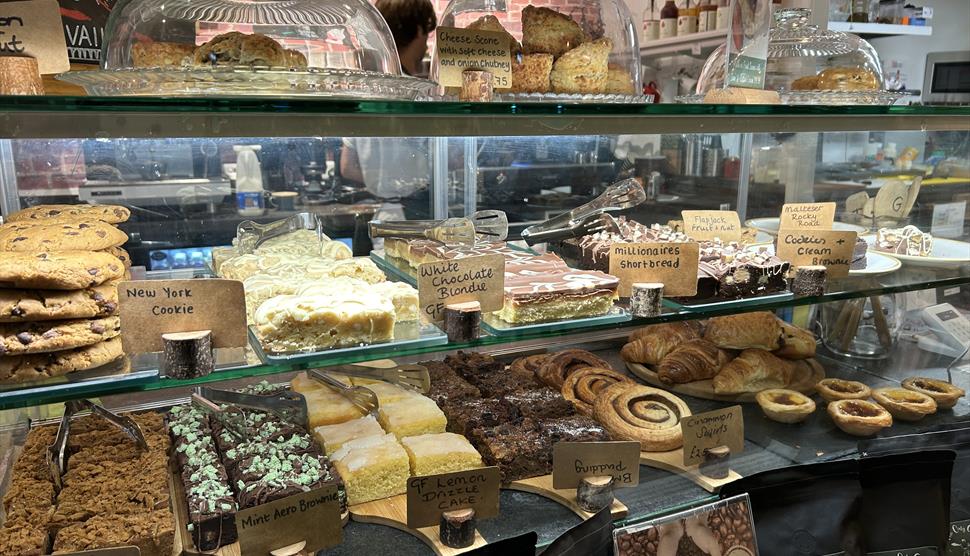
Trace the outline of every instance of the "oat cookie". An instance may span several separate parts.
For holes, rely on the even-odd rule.
[[[121,337],[117,337],[90,346],[57,352],[7,357],[0,357],[0,383],[17,383],[59,376],[72,372],[96,368],[116,360],[123,355]]]
[[[91,345],[120,335],[120,319],[117,315],[103,318],[71,320],[48,322],[10,323],[0,325],[0,356],[20,355],[58,351]]]
[[[113,281],[95,287],[72,291],[40,290],[0,289],[0,323],[27,322],[106,317],[115,314],[118,304],[117,283]]]
[[[78,220],[74,221],[55,221],[51,223],[40,221],[14,222],[0,226],[0,251],[26,251],[31,252],[44,251],[89,250],[94,251],[103,250],[122,245],[128,240],[127,234],[112,225],[96,220]]]
[[[121,261],[108,253],[87,251],[62,251],[51,253],[32,253],[10,252],[0,254],[0,288],[11,288],[75,290],[96,286],[108,281],[120,278],[125,272],[125,268]]]
[[[6,222],[31,221],[54,219],[92,219],[114,224],[125,222],[130,218],[130,211],[126,207],[114,205],[81,205],[53,204],[51,205],[39,205],[23,209],[7,216]]]

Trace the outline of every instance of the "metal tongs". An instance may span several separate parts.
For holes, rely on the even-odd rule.
[[[269,239],[300,230],[310,230],[315,232],[322,241],[328,237],[323,233],[323,222],[319,215],[307,212],[302,212],[283,219],[266,224],[260,224],[251,220],[247,220],[238,224],[236,236],[238,242],[237,247],[240,253],[251,253],[260,245]]]
[[[342,365],[328,368],[329,372],[365,378],[380,380],[407,387],[425,394],[430,391],[431,381],[428,369],[422,365],[412,364],[384,368],[356,365]]]
[[[272,414],[287,422],[303,425],[307,424],[308,414],[306,400],[302,394],[286,390],[273,395],[257,395],[217,389],[206,387],[195,387],[194,394],[208,401],[237,408],[241,407],[259,410]]]
[[[53,481],[59,491],[62,486],[61,478],[67,471],[67,448],[70,431],[70,422],[78,412],[88,409],[94,415],[104,419],[121,430],[134,441],[140,450],[148,450],[148,445],[140,428],[136,422],[128,417],[116,414],[86,399],[72,400],[65,403],[65,410],[62,416],[54,443],[47,448],[48,463]]]
[[[313,369],[307,371],[308,376],[328,386],[363,410],[366,414],[377,417],[379,406],[379,400],[374,392],[364,387],[358,386],[348,386],[330,375],[319,370]]]
[[[529,245],[587,235],[590,229],[598,231],[619,231],[613,218],[605,219],[596,219],[601,215],[634,207],[646,200],[646,195],[642,185],[635,179],[629,178],[611,185],[597,198],[585,204],[538,224],[529,227],[522,231],[522,237]]]
[[[508,237],[508,219],[503,210],[483,210],[474,213],[466,218],[455,218],[443,220],[370,221],[369,226],[371,238],[389,237],[410,238],[428,238],[437,240],[447,244],[473,244],[476,240],[493,241],[502,241]],[[433,235],[450,234],[447,241]],[[466,221],[471,223],[471,231],[468,227]],[[443,228],[448,232],[435,231]]]

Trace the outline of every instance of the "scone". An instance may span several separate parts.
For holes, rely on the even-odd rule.
[[[236,65],[269,66],[285,66],[287,62],[287,57],[284,49],[278,42],[264,35],[256,33],[248,34],[233,31],[216,36],[196,49],[194,59],[195,65],[225,65],[232,66]]]
[[[77,290],[95,286],[123,277],[126,268],[117,258],[104,252],[82,251],[60,251],[52,253],[7,252],[0,255],[0,288],[15,288],[65,290]]]
[[[577,47],[586,41],[587,37],[576,21],[566,15],[545,7],[536,7],[530,5],[522,9],[523,49],[526,54],[539,53],[551,54],[557,58],[566,52]]]
[[[98,343],[120,335],[120,319],[116,315],[104,318],[68,320],[62,321],[0,324],[0,356],[23,355],[67,350]]]
[[[553,55],[544,53],[522,54],[520,60],[512,62],[512,92],[525,93],[543,93],[551,91],[550,75],[553,65]]]
[[[308,66],[308,62],[306,56],[301,52],[294,49],[284,49],[284,55],[285,65],[291,69],[306,69]]]
[[[608,58],[613,46],[612,41],[607,38],[601,38],[581,45],[565,53],[554,63],[550,78],[553,92],[562,93],[569,93],[590,94],[601,93],[605,91],[608,71]]]
[[[816,90],[818,87],[818,75],[813,75],[811,76],[805,76],[794,80],[791,84],[791,90]]]
[[[71,291],[43,290],[0,289],[0,323],[29,322],[101,317],[111,316],[116,312],[118,304],[117,283],[111,282],[99,286]]]
[[[23,209],[7,216],[5,221],[10,222],[56,219],[87,219],[100,220],[108,223],[116,224],[128,221],[131,212],[126,207],[114,205],[51,205],[39,205]]]
[[[170,68],[191,65],[195,49],[195,45],[182,43],[162,42],[138,42],[132,46],[131,53],[133,67],[146,68]]]
[[[491,31],[503,33],[508,36],[510,42],[510,46],[513,56],[522,48],[519,42],[509,33],[495,16],[486,14],[482,16],[468,25],[466,29]]]
[[[17,383],[59,376],[72,372],[95,368],[114,361],[123,355],[121,337],[115,337],[104,342],[76,349],[50,353],[5,357],[0,358],[0,383]]]
[[[0,251],[14,251],[41,252],[79,250],[101,251],[124,244],[128,239],[127,234],[110,224],[97,220],[86,220],[68,221],[64,220],[51,223],[42,221],[13,222],[0,226]]]
[[[817,89],[822,90],[852,91],[869,90],[880,90],[880,82],[874,73],[868,70],[860,68],[842,67],[825,69],[817,75]]]
[[[607,77],[605,89],[606,93],[626,95],[635,95],[636,92],[633,81],[628,71],[617,66],[609,65],[607,72]]]

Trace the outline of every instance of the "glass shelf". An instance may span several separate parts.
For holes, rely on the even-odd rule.
[[[666,308],[662,316],[649,318],[633,318],[624,322],[611,322],[572,329],[524,327],[521,331],[507,330],[496,336],[485,335],[474,341],[435,345],[399,346],[393,343],[382,346],[370,346],[365,350],[339,350],[297,360],[263,364],[251,349],[242,357],[207,376],[182,380],[139,375],[139,380],[124,380],[85,382],[64,382],[63,376],[49,388],[42,384],[33,385],[28,388],[0,392],[0,410],[60,402],[72,399],[110,394],[169,389],[242,378],[262,376],[311,368],[368,361],[391,357],[400,358],[460,349],[477,349],[494,353],[514,349],[510,344],[526,342],[555,344],[564,342],[559,338],[572,337],[586,341],[624,336],[627,329],[662,322],[699,319],[713,316],[808,305],[877,295],[965,285],[970,284],[970,265],[958,269],[943,270],[903,267],[894,273],[873,277],[852,277],[830,283],[828,292],[821,296],[755,298],[749,302],[698,307]],[[135,373],[157,370],[154,356],[139,356],[132,366]]]
[[[247,136],[312,136],[325,135],[386,137],[672,133],[922,130],[965,130],[969,107],[895,106],[834,106],[633,104],[477,103],[443,102],[406,102],[318,99],[290,99],[247,97],[185,98],[149,97],[61,97],[0,96],[0,135],[4,138],[73,138],[83,129],[87,135],[108,138]]]

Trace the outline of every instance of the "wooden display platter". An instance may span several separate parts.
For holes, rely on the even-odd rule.
[[[351,516],[355,521],[389,526],[410,533],[432,548],[438,556],[453,556],[488,544],[477,531],[474,543],[469,547],[458,549],[448,547],[440,543],[437,526],[414,529],[407,528],[407,511],[406,494],[356,505],[349,507]],[[595,515],[579,508],[576,500],[575,489],[553,489],[552,484],[552,474],[516,481],[502,487],[503,489],[522,491],[546,497],[568,508],[584,520]],[[628,508],[616,499],[610,508],[613,519],[622,519],[628,515]]]
[[[729,470],[728,476],[723,479],[713,479],[700,473],[697,465],[685,466],[683,448],[665,452],[641,452],[640,463],[647,466],[682,475],[689,479],[709,492],[714,493],[718,492],[722,486],[742,478],[742,476],[733,470]]]
[[[721,395],[714,392],[712,379],[692,382],[683,384],[669,385],[660,381],[656,371],[642,364],[627,362],[627,367],[631,373],[653,386],[675,393],[687,395],[698,398],[724,402],[755,403],[755,393],[746,393],[734,395]],[[810,372],[801,371],[794,382],[786,387],[808,395],[814,393],[816,384],[825,377],[824,369],[819,365]]]

